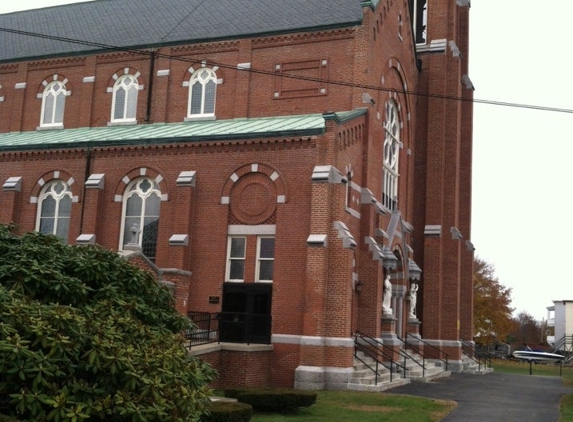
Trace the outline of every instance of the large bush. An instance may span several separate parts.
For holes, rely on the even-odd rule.
[[[150,273],[134,267],[115,253],[97,247],[67,246],[54,237],[33,233],[17,236],[12,234],[9,227],[0,226],[0,396],[11,397],[6,410],[0,410],[24,420],[43,421],[88,421],[147,422],[195,421],[208,405],[209,393],[207,386],[214,376],[213,370],[201,361],[189,355],[184,347],[182,333],[191,323],[174,309],[171,293],[159,284]]]

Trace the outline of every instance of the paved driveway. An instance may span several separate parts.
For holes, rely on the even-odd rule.
[[[452,374],[451,377],[440,379],[430,383],[412,383],[385,391],[391,394],[407,394],[439,399],[453,400],[458,403],[457,408],[445,418],[441,422],[558,422],[559,414],[559,403],[563,394],[573,394],[573,388],[563,387],[561,378],[553,377],[505,374],[493,372],[485,375],[459,374]]]

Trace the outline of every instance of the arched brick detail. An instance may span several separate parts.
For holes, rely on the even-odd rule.
[[[228,177],[223,187],[221,195],[222,198],[229,198],[231,194],[231,191],[235,183],[242,177],[250,173],[260,173],[267,176],[275,184],[277,198],[283,198],[282,202],[286,202],[287,196],[286,182],[283,176],[274,168],[266,164],[258,163],[251,163],[238,168],[235,172]]]
[[[386,80],[389,79],[391,72],[396,74],[402,86],[401,92],[395,91],[380,92],[381,95],[386,95],[385,100],[384,97],[380,98],[382,105],[389,98],[393,98],[397,102],[399,109],[400,120],[403,124],[403,128],[406,132],[404,139],[407,139],[408,133],[410,132],[409,127],[412,123],[408,117],[415,107],[412,104],[412,96],[406,94],[413,89],[409,86],[407,77],[404,71],[404,67],[398,59],[393,57],[388,60],[387,73],[382,77]]]
[[[129,183],[135,179],[142,177],[147,177],[155,181],[159,186],[162,193],[166,193],[166,188],[163,175],[155,169],[147,167],[139,167],[133,169],[127,173],[120,179],[116,185],[114,193],[114,198],[119,196],[123,197],[126,188]]]
[[[202,60],[192,64],[184,73],[181,81],[181,85],[185,86],[189,83],[190,79],[194,72],[202,68],[208,68],[212,69],[215,73],[217,78],[217,84],[222,84],[224,80],[224,69],[220,68],[220,67],[213,63],[208,63],[210,62],[206,60]]]
[[[41,189],[48,183],[53,180],[58,179],[65,181],[68,185],[74,197],[79,197],[80,189],[76,179],[69,173],[63,170],[53,170],[43,174],[36,182],[32,188],[30,194],[30,198],[37,198],[40,194]]]
[[[107,91],[111,93],[116,82],[121,76],[128,75],[132,75],[136,77],[141,88],[142,85],[141,83],[141,72],[137,68],[131,67],[125,67],[118,70],[113,74],[109,78],[107,86]]]
[[[46,86],[52,82],[57,81],[61,82],[65,86],[67,94],[72,92],[71,82],[64,76],[56,73],[51,75],[46,78],[38,85],[37,90],[37,98],[42,98]]]
[[[253,225],[262,224],[269,220],[276,210],[277,206],[277,201],[276,186],[270,178],[261,173],[256,172],[252,172],[244,175],[234,184],[231,190],[230,201],[230,207],[233,217],[242,224]]]

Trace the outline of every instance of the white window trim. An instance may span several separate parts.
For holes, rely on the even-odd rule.
[[[390,141],[395,147],[395,153],[393,157],[388,157],[384,156],[383,161],[383,193],[382,191],[383,204],[386,208],[391,209],[397,207],[398,199],[399,177],[399,166],[400,150],[402,146],[400,139],[401,132],[401,125],[398,105],[394,99],[390,99],[386,104],[385,120],[383,124],[384,132],[384,140],[383,151],[386,152],[386,146]],[[391,113],[396,120],[394,124],[397,124],[397,132],[395,135],[389,126],[391,122],[388,122],[388,118]],[[388,158],[393,158],[393,162],[389,162]],[[393,204],[387,203],[388,200],[393,201]]]
[[[65,97],[69,96],[71,93],[67,91],[64,83],[60,81],[55,80],[46,85],[42,94],[41,95],[42,103],[41,107],[40,122],[39,128],[63,128],[63,124],[65,113]],[[48,95],[52,96],[54,99],[52,114],[50,121],[50,123],[44,123],[46,110],[46,100]],[[54,122],[55,117],[57,108],[57,98],[63,94],[64,100],[62,114],[62,122]],[[55,85],[59,85],[62,89],[62,91],[56,95],[51,94],[51,88]]]
[[[227,247],[227,256],[226,263],[225,282],[233,282],[240,283],[244,282],[244,271],[246,264],[247,240],[247,236],[240,236],[234,235],[232,236],[228,236]],[[232,259],[238,260],[242,258],[236,257],[231,258],[231,245],[232,239],[244,239],[244,253],[242,259],[244,264],[243,273],[243,279],[231,279],[230,277],[231,267],[231,263]]]
[[[273,258],[262,258],[260,253],[261,245],[261,240],[267,238],[275,239],[275,236],[258,236],[257,239],[256,263],[255,276],[255,282],[260,283],[273,283],[274,280],[262,280],[260,278],[260,265],[262,261],[275,261],[275,257],[273,253]],[[273,272],[273,279],[274,279],[274,270]],[[276,241],[275,244],[276,247]],[[274,263],[273,266],[274,269]]]
[[[41,222],[43,201],[49,195],[46,195],[47,191],[56,183],[60,182],[64,184],[66,190],[59,197],[56,201],[56,208],[54,214],[54,227],[51,234],[56,235],[58,227],[60,201],[63,196],[69,196],[73,205],[74,201],[74,197],[72,193],[70,188],[70,184],[61,179],[54,179],[44,184],[37,199],[37,205],[36,220],[35,231],[40,232],[40,228]],[[71,214],[69,219],[71,223]],[[69,227],[68,229],[68,238],[69,236]],[[64,239],[67,243],[68,239]]]
[[[133,123],[137,121],[137,107],[139,99],[139,95],[138,92],[143,89],[143,86],[138,84],[138,80],[137,75],[129,74],[125,74],[117,78],[113,86],[110,90],[112,94],[112,104],[111,111],[110,124]],[[124,106],[123,114],[124,118],[115,118],[116,104],[116,95],[122,81],[129,77],[135,79],[135,85],[137,89],[137,96],[135,102],[135,117],[125,117],[128,109],[128,96],[126,96],[126,100]]]
[[[202,67],[197,70],[193,70],[190,79],[185,84],[188,88],[188,98],[187,111],[185,121],[196,120],[211,120],[216,118],[216,114],[217,86],[220,82],[216,74],[216,70],[206,67]],[[202,87],[202,100],[201,105],[202,113],[191,114],[192,98],[192,91],[195,80],[198,80],[198,75],[206,69],[210,74],[210,76],[203,84],[200,80]],[[204,110],[206,96],[205,93],[205,87],[207,82],[211,80],[215,82],[215,89],[213,111],[212,113],[205,113]]]
[[[150,189],[153,191],[159,193],[160,200],[163,201],[163,196],[159,188],[159,184],[153,179],[149,177],[143,176],[134,179],[127,184],[125,188],[124,192],[122,196],[122,211],[121,215],[120,236],[118,250],[124,250],[124,239],[126,214],[127,200],[129,196],[128,194],[131,187],[138,182],[143,179],[148,179],[152,184],[156,184],[158,187],[158,189]],[[140,231],[138,237],[138,246],[142,246],[142,228],[140,227]],[[159,219],[161,214],[161,209],[160,211]],[[151,195],[151,192],[148,194]]]

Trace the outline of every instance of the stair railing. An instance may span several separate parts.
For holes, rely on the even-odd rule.
[[[462,346],[462,353],[472,360],[478,364],[478,371],[481,371],[482,364],[486,369],[487,368],[492,366],[492,354],[485,350],[477,349],[474,343],[469,341],[461,340]]]
[[[423,355],[419,353],[415,350],[411,349],[412,350],[420,356],[422,357],[422,362],[421,362],[415,358],[411,354],[407,352],[405,348],[403,348],[398,351],[398,352],[403,359],[403,366],[406,367],[407,365],[407,361],[410,361],[422,368],[422,377],[425,377],[426,365],[426,361]],[[398,337],[398,338],[404,345],[405,346],[406,344],[404,340]]]
[[[564,363],[569,363],[573,358],[573,335],[565,335],[558,340],[558,341],[554,343],[551,353],[561,354],[565,356]]]
[[[392,382],[394,373],[401,369],[405,377],[406,368],[394,360],[393,350],[391,350],[380,341],[360,332],[356,332],[354,336],[355,338],[354,343],[355,347],[354,358],[361,362],[363,364],[375,374],[375,385],[379,384],[378,383],[380,365],[390,370],[390,382]],[[362,358],[358,352],[362,352],[365,357],[369,357],[375,362],[373,366]]]
[[[406,333],[405,346],[406,349],[410,349],[419,354],[425,359],[429,358],[438,360],[445,364],[445,370],[447,371],[449,367],[449,354],[443,350],[432,344],[410,333]],[[424,345],[423,347],[420,347],[420,343]]]

